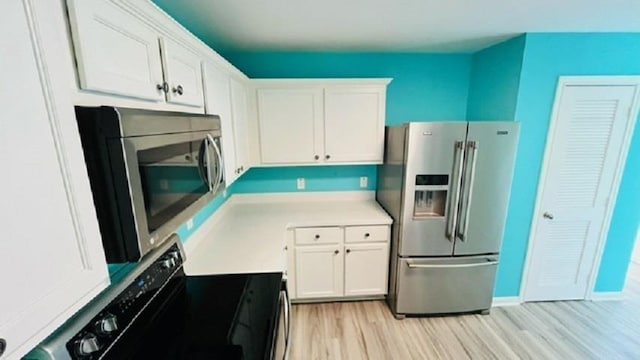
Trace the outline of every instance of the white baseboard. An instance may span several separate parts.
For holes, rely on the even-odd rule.
[[[492,307],[496,307],[513,306],[522,304],[521,298],[517,296],[513,296],[511,297],[494,297],[492,303]]]
[[[588,300],[595,301],[615,301],[624,300],[624,296],[623,292],[619,291],[615,292],[595,292],[591,294],[590,295],[588,299]]]

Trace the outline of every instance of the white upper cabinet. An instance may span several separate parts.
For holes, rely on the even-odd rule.
[[[383,162],[384,139],[385,103],[385,89],[381,87],[369,87],[346,86],[342,87],[330,87],[325,89],[324,114],[324,129],[325,161],[338,163],[356,161],[369,162]]]
[[[300,88],[296,89],[257,89],[261,159],[263,164],[288,164],[317,162],[320,158],[322,153],[322,98],[323,94],[321,88]]]
[[[232,111],[230,85],[230,76],[212,63],[206,62],[203,65],[203,70],[205,101],[205,113],[220,116],[221,121],[222,143],[222,149],[224,161],[225,182],[227,186],[234,182],[238,175],[236,163],[235,142],[235,132]]]
[[[155,32],[118,5],[106,0],[68,0],[71,29],[75,49],[80,86],[83,89],[120,95],[155,101],[164,101],[165,95],[162,90],[163,78],[158,36]]]
[[[248,107],[247,94],[247,88],[244,82],[234,77],[231,77],[230,84],[232,111],[232,115],[234,124],[235,142],[235,159],[237,170],[237,176],[239,176],[249,169],[250,165],[249,158],[249,139],[248,116],[247,105]]]
[[[383,162],[386,86],[391,79],[347,79],[279,80],[255,80],[257,100],[257,113],[261,163],[265,165],[350,163],[377,164]]]
[[[0,212],[2,216],[2,239],[0,243],[0,253],[4,261],[0,265],[0,338],[6,346],[2,359],[18,359],[45,338],[109,284],[108,272],[79,137],[70,92],[64,90],[69,79],[61,76],[65,64],[60,59],[59,48],[50,46],[66,36],[64,28],[52,28],[64,14],[60,5],[49,1],[26,2],[18,0],[3,0],[0,6],[0,49],[10,49],[11,56],[0,56],[0,72],[4,81],[0,85],[0,105],[4,116],[0,123],[0,150],[3,166],[8,170],[2,178]],[[14,156],[18,148],[21,156]]]
[[[108,0],[68,0],[69,19],[77,65],[80,89],[92,92],[118,95],[122,97],[176,105],[203,108],[203,100],[201,65],[201,56],[163,34],[134,15],[139,10],[135,10],[127,4]],[[102,98],[103,103],[120,104],[118,99]],[[145,107],[144,103],[138,106],[134,103],[134,107]]]
[[[200,107],[203,105],[203,95],[202,82],[201,61],[200,57],[171,40],[164,38],[160,41],[163,67],[164,78],[168,87],[167,95],[167,102],[184,105]]]

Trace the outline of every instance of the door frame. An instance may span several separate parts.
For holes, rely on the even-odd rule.
[[[631,104],[630,113],[631,117],[623,138],[621,151],[618,155],[618,162],[614,176],[613,185],[609,194],[603,225],[598,240],[595,257],[591,267],[584,299],[589,300],[594,299],[594,288],[599,270],[609,228],[619,189],[623,171],[625,166],[634,129],[639,112],[640,100],[640,76],[559,76],[554,99],[550,122],[547,134],[543,161],[538,182],[536,200],[529,233],[526,257],[520,286],[519,299],[521,303],[525,302],[525,293],[528,285],[535,238],[542,209],[542,199],[548,170],[551,158],[552,139],[554,138],[560,110],[560,104],[565,86],[635,86],[635,94]]]

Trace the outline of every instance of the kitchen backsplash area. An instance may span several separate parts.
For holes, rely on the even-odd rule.
[[[212,215],[234,194],[261,193],[294,192],[351,191],[376,191],[377,165],[352,165],[350,166],[312,166],[253,168],[244,174],[223,192],[216,197],[193,216],[192,221],[183,224],[178,228],[177,232],[182,242],[186,242],[191,235]],[[304,189],[298,189],[299,179],[304,179]]]

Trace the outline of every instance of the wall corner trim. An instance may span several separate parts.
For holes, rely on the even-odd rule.
[[[595,301],[616,301],[625,300],[626,297],[622,291],[613,291],[609,292],[594,292],[589,295],[588,300]]]
[[[520,305],[523,303],[520,297],[518,296],[508,296],[504,297],[494,297],[492,303],[492,307],[496,307],[513,306]]]

